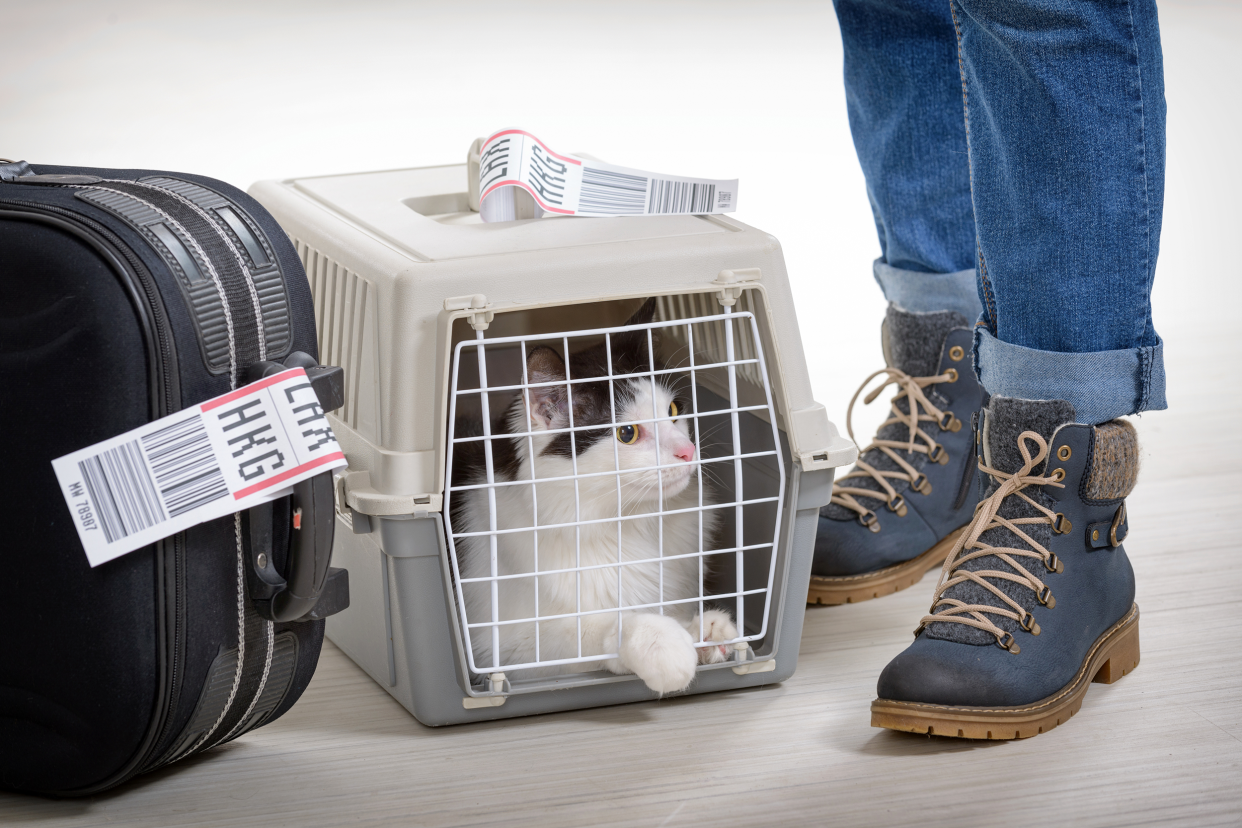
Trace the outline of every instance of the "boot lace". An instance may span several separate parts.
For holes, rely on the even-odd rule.
[[[878,518],[873,509],[858,499],[865,498],[882,503],[899,516],[905,516],[907,509],[904,499],[893,486],[894,481],[908,483],[913,490],[928,494],[932,488],[926,476],[900,455],[898,451],[926,454],[929,459],[943,464],[948,462],[947,451],[920,427],[920,423],[935,423],[940,430],[959,431],[963,423],[950,411],[941,411],[925,394],[926,389],[936,384],[956,382],[958,376],[955,368],[938,375],[925,377],[913,377],[898,369],[889,367],[875,372],[866,379],[852,397],[847,413],[847,430],[851,439],[857,444],[852,427],[852,411],[859,396],[874,378],[885,374],[885,381],[864,397],[864,404],[871,404],[887,386],[896,385],[898,389],[891,402],[892,416],[881,425],[871,443],[861,450],[854,469],[834,484],[830,502],[855,512],[860,523],[875,532],[881,531]],[[871,450],[879,450],[899,467],[895,470],[882,470],[871,465],[863,459]],[[897,423],[904,424],[909,432],[907,441],[881,439],[877,434],[886,427]],[[847,480],[869,478],[880,486],[880,490],[848,485]],[[897,404],[902,398],[908,401],[908,413],[901,410]]]
[[[1046,572],[1063,572],[1064,565],[1054,554],[1033,540],[1021,527],[1034,524],[1049,524],[1058,535],[1070,530],[1069,522],[1030,497],[1023,490],[1031,486],[1052,486],[1063,488],[1064,473],[1059,469],[1047,476],[1032,474],[1032,470],[1048,455],[1048,444],[1042,436],[1032,431],[1024,431],[1017,442],[1025,464],[1011,475],[989,467],[981,460],[978,468],[998,483],[996,491],[978,504],[971,524],[959,538],[945,561],[929,614],[922,617],[916,636],[932,622],[965,624],[995,635],[998,645],[1016,654],[1021,651],[1012,634],[998,626],[989,616],[1004,617],[1016,622],[1023,630],[1039,635],[1040,629],[1032,614],[987,579],[1001,579],[1022,585],[1034,591],[1040,604],[1052,609],[1056,605],[1050,587],[1018,560],[1039,561]],[[944,595],[951,587],[970,581],[994,594],[1001,605],[970,604]],[[1029,549],[991,546],[978,540],[987,530],[1003,526],[1028,545]],[[1009,496],[1018,496],[1041,514],[1035,516],[1009,519],[997,514],[1003,502]],[[966,562],[990,555],[996,557],[1012,568],[1011,572],[989,569],[972,571],[961,568]],[[1033,457],[1028,447],[1028,439],[1036,444],[1039,450]]]

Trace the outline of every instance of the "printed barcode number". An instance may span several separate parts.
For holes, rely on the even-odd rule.
[[[78,465],[90,497],[94,503],[107,542],[112,543],[227,495],[229,490],[215,458],[201,415],[174,423],[148,435],[80,461]]]
[[[716,185],[661,179],[651,179],[651,188],[647,212],[652,214],[671,213],[711,213],[715,203]]]

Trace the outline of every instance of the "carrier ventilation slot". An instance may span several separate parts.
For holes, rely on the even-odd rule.
[[[657,299],[657,318],[668,321],[689,319],[717,314],[720,307],[714,293],[663,295]],[[742,362],[736,366],[736,378],[762,390],[764,383],[756,358],[754,343],[750,337],[739,337],[736,341],[737,359]],[[723,326],[704,326],[703,332],[696,329],[695,351],[706,361],[725,363],[726,346]],[[689,346],[685,326],[673,326],[661,333],[670,340],[669,354],[687,354]],[[743,290],[735,308],[738,313],[755,314],[750,290]]]
[[[344,370],[345,406],[332,413],[350,427],[365,434],[378,434],[378,425],[374,413],[361,410],[362,396],[359,385],[376,370],[373,361],[367,359],[368,337],[374,338],[373,309],[375,291],[364,279],[300,240],[294,239],[295,246],[304,266],[312,291],[321,364],[341,366]]]

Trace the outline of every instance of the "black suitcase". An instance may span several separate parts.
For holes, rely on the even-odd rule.
[[[57,795],[88,795],[224,742],[281,717],[305,690],[318,661],[326,616],[349,602],[345,572],[328,569],[334,521],[331,475],[326,472],[296,485],[293,495],[196,526],[91,569],[50,461],[289,367],[305,367],[325,411],[340,406],[341,369],[318,367],[312,301],[304,270],[287,236],[258,202],[227,184],[199,176],[154,171],[69,168],[0,161],[0,438],[5,441],[0,489],[5,518],[0,557],[0,788]]]

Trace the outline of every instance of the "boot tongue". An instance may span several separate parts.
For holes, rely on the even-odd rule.
[[[1062,400],[1030,400],[993,396],[986,410],[985,437],[986,460],[989,466],[1001,472],[1014,473],[1022,467],[1024,461],[1018,448],[1018,436],[1025,431],[1034,431],[1049,441],[1060,426],[1074,421],[1076,414],[1072,404]],[[958,623],[932,622],[928,628],[929,637],[976,645],[990,644],[996,641],[991,633]],[[965,581],[945,590],[944,597],[972,605],[1002,606],[1002,602],[990,591],[972,581]],[[1029,587],[1006,579],[993,577],[986,579],[1028,612],[1034,612],[1037,602],[1035,594]],[[983,532],[978,540],[989,546],[1001,548],[1033,549],[1030,545],[1004,526],[996,526]],[[1008,496],[997,510],[1000,517],[1012,520],[1040,517],[1044,514],[1021,497]],[[995,555],[987,555],[963,563],[960,568],[971,571],[997,571],[1017,574],[1011,566]],[[1052,538],[1051,525],[1039,522],[1022,526],[1026,535],[1046,549]],[[1029,487],[1023,493],[1047,509],[1055,507],[1054,501],[1039,487]],[[988,619],[1005,631],[1017,636],[1020,628],[1012,619],[988,613]],[[981,494],[986,497],[995,492],[999,483],[988,477],[988,484]],[[1046,459],[1033,469],[1033,473],[1041,473],[1046,464]],[[1029,443],[1028,449],[1034,457],[1038,447]],[[1019,558],[1025,562],[1033,559]]]
[[[932,376],[937,373],[945,340],[951,330],[955,328],[969,328],[969,322],[963,315],[955,311],[940,311],[929,313],[916,313],[907,311],[890,302],[886,315],[885,324],[885,353],[890,365],[914,377]]]
[[[999,471],[1013,474],[1022,467],[1024,460],[1019,449],[1018,438],[1025,431],[1034,431],[1050,442],[1055,432],[1061,425],[1074,422],[1076,414],[1073,404],[1063,400],[1027,400],[998,396],[992,396],[987,410],[985,432],[985,446],[988,464]],[[1032,442],[1028,442],[1027,448],[1033,457],[1039,448]],[[1045,465],[1045,460],[1032,470],[1038,474]]]
[[[882,341],[886,362],[913,377],[936,375],[947,335],[953,328],[970,327],[964,315],[953,311],[918,313],[908,312],[890,302],[882,330]],[[882,471],[903,471],[902,467],[877,448],[862,454],[860,459]],[[894,423],[878,429],[876,439],[907,442],[911,430],[903,423]],[[823,508],[822,513],[834,520],[855,519],[855,513],[836,503]],[[883,491],[871,476],[861,476],[848,480],[849,487]],[[908,463],[921,470],[926,460],[926,454],[901,452]],[[903,413],[909,414],[909,400],[903,399],[896,404]],[[904,491],[904,485],[898,484],[898,491]]]

